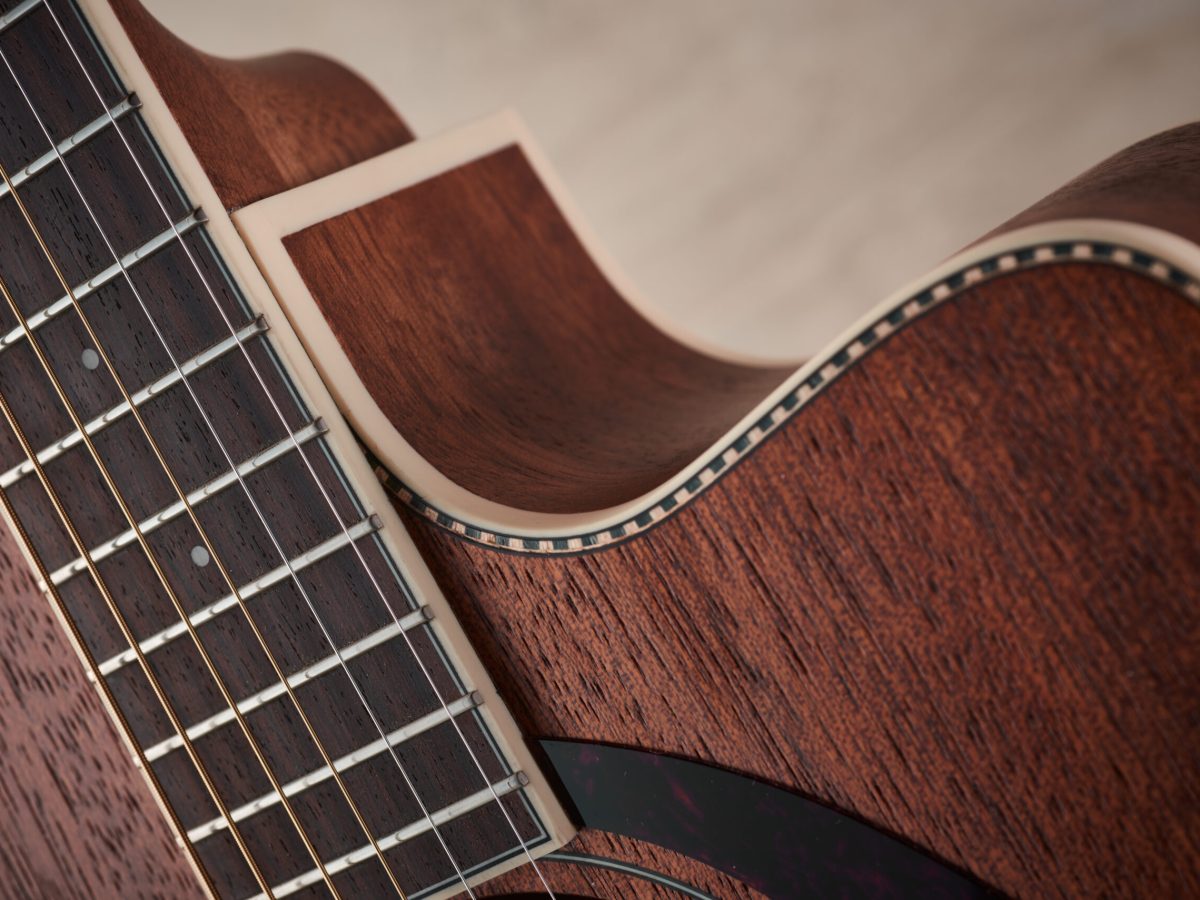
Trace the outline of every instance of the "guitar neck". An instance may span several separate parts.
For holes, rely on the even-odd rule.
[[[276,337],[287,322],[248,303],[212,239],[204,212],[180,185],[129,85],[121,81],[81,13],[67,2],[25,2],[0,17],[0,117],[5,125],[0,219],[7,239],[0,248],[0,390],[5,398],[0,436],[0,485],[9,515],[104,699],[208,887],[221,897],[450,892],[560,845],[563,819],[478,662],[462,637],[331,402]]]

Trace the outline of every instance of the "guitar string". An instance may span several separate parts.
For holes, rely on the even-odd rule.
[[[109,111],[96,84],[62,25],[49,0],[43,1],[62,37],[88,82],[101,108],[121,140],[160,210],[165,221],[177,238],[210,299],[229,330],[234,333],[235,329],[189,246],[181,240],[177,228],[156,188],[151,181],[144,167],[133,150],[124,132]],[[450,712],[448,705],[406,631],[401,630],[402,636],[447,717],[465,748],[480,776],[517,840],[526,858],[536,873],[546,893],[553,898],[554,894],[509,811],[505,806],[456,719]],[[399,625],[400,617],[365,559],[359,546],[351,542],[353,550],[379,597],[395,623]],[[240,350],[278,418],[286,425],[286,418],[246,347],[239,345]],[[301,450],[297,441],[291,435],[291,440],[330,509],[337,518],[336,506],[308,458]],[[398,579],[407,599],[415,605],[415,601],[407,584]],[[117,259],[126,280],[133,287],[131,278]],[[389,743],[385,740],[398,767],[400,763]],[[158,335],[157,327],[147,314]],[[343,522],[343,529],[349,534]],[[473,895],[468,885],[467,891]]]
[[[237,603],[279,682],[295,708],[300,719],[346,800],[356,820],[381,863],[390,883],[401,898],[406,897],[392,868],[311,723],[254,619],[250,614],[231,574],[220,556],[147,426],[57,263],[6,173],[0,167],[0,173],[59,282],[66,292],[98,355],[113,379],[204,545]],[[334,896],[339,895],[323,862],[291,808],[291,803],[283,794],[282,786],[271,771],[244,722],[243,717],[197,639],[198,647],[233,715],[237,718],[289,816]],[[13,78],[46,136],[51,139],[5,54],[0,49],[0,58]],[[144,552],[157,572],[159,566],[131,517],[128,522],[134,529]],[[181,603],[176,607],[189,631],[193,631]],[[97,228],[102,230],[89,205],[88,211]],[[75,426],[84,434],[82,424],[72,415]],[[171,588],[164,578],[160,577],[166,590],[171,593]],[[124,510],[126,505],[121,498],[116,497]],[[97,465],[103,467],[97,455]],[[107,237],[102,235],[111,250]]]
[[[126,733],[136,758],[135,763],[151,783],[152,789],[160,797],[174,829],[212,895],[216,896],[216,890],[195,846],[181,837],[187,833],[181,820],[166,800],[166,792],[140,745],[133,738],[133,729],[120,709],[110,686],[100,674],[98,663],[85,641],[83,634],[27,530],[21,521],[7,491],[0,488],[0,502],[14,530],[24,544],[35,570],[88,666],[90,676]],[[34,471],[78,552],[84,555],[87,569],[127,641],[132,641],[132,634],[119,611],[109,589],[100,576],[95,564],[47,477],[4,394],[0,391],[0,410],[24,451],[33,462]],[[190,739],[184,747],[207,791],[224,815],[226,809],[207,770],[202,764]],[[169,718],[178,725],[178,721],[144,655],[139,654],[138,660],[158,700],[164,707]],[[240,832],[233,835],[257,882],[266,889],[270,888],[249,853]]]
[[[367,702],[365,695],[358,681],[350,671],[334,638],[317,611],[316,606],[278,539],[272,530],[257,500],[247,485],[232,456],[228,451],[190,382],[189,378],[181,369],[179,363],[159,327],[151,315],[136,285],[132,280],[123,262],[110,241],[68,165],[44,125],[41,118],[12,67],[5,61],[6,65],[21,91],[30,110],[71,182],[74,189],[124,277],[173,366],[180,378],[226,462],[248,500],[296,587],[306,603],[325,639],[355,691],[359,701],[371,720],[377,732],[388,747],[390,754],[421,812],[422,817],[427,821],[449,861],[457,878],[473,898],[474,895],[461,867],[455,858],[425,802],[421,797],[414,782],[398,757],[396,750],[387,739],[387,733],[382,723]],[[378,845],[377,841],[368,830],[343,783],[337,769],[309,726],[310,733],[321,751],[324,763],[338,783],[360,822],[373,848],[383,864],[396,891],[403,897],[404,895]],[[107,108],[95,87],[90,76],[49,4],[45,4],[55,22],[60,33],[107,112]],[[264,641],[256,632],[260,644],[275,668],[278,678],[290,695],[295,699],[284,675],[275,663]],[[199,524],[189,504],[181,490],[176,490],[181,500],[199,531]],[[331,506],[334,518],[341,526],[345,535],[349,539],[349,532],[336,509]],[[140,417],[137,422],[153,445],[153,440]],[[286,419],[281,419],[285,431],[295,442],[295,436],[287,426]],[[205,536],[205,544],[213,559],[217,558],[214,550]],[[141,167],[122,133],[121,137],[135,162]],[[305,714],[296,700],[295,706],[307,725]],[[441,702],[442,707],[449,718],[453,719],[446,704]],[[237,593],[231,579],[226,578],[231,590]],[[408,641],[406,632],[396,621],[396,625]],[[158,198],[151,185],[151,192],[158,202]],[[160,462],[166,469],[166,463],[160,457]],[[353,541],[349,541],[351,545],[357,547]],[[247,619],[250,614],[246,611]]]
[[[386,733],[381,722],[367,703],[363,691],[347,667],[339,649],[318,613],[315,605],[311,600],[305,587],[300,581],[280,543],[271,530],[266,518],[253,495],[249,490],[236,466],[231,454],[229,454],[206,411],[200,402],[186,375],[179,370],[179,366],[166,340],[145,304],[136,285],[132,281],[119,256],[104,231],[74,176],[69,165],[62,159],[62,155],[56,152],[56,156],[71,181],[74,188],[118,266],[124,275],[126,281],[163,346],[164,350],[179,373],[182,381],[185,385],[197,410],[201,415],[214,438],[232,472],[236,477],[264,528],[288,570],[326,639],[330,647],[337,656],[338,660],[355,690],[361,703],[371,719],[380,735],[388,745],[392,757],[421,810],[422,814],[437,837],[458,878],[463,884],[469,894],[474,895],[458,863],[442,835],[441,830],[433,819],[431,813],[419,794],[414,783],[396,754],[395,750],[386,739]],[[37,111],[11,65],[5,59],[5,64],[25,98],[26,102],[46,137],[53,147],[53,141],[43,123]],[[46,4],[48,10],[53,17],[60,33],[68,45],[89,82],[95,91],[95,86],[90,76],[79,57],[52,9]],[[194,515],[189,508],[189,513],[198,529],[204,537],[205,543],[214,559],[216,555]],[[134,416],[153,447],[154,441],[140,416]],[[332,507],[335,520],[342,524],[343,530],[348,532],[336,509]],[[330,770],[337,777],[337,771],[326,755],[325,763]],[[378,854],[378,844],[368,831],[367,837]],[[438,699],[449,718],[453,719],[444,701],[438,695]],[[270,651],[260,637],[260,642],[265,653],[270,657]],[[187,502],[181,490],[176,490],[186,508]],[[286,685],[285,677],[282,672],[277,670],[281,681]],[[399,886],[389,872],[394,887],[400,892]],[[343,793],[346,793],[348,802],[353,806],[353,801],[343,787]],[[233,584],[231,579],[227,579],[232,590],[236,593],[236,588]],[[406,640],[412,650],[411,640],[405,633]],[[130,148],[130,156],[140,165]],[[160,463],[167,469],[165,461],[160,457]],[[303,711],[296,703],[298,710],[303,718]],[[414,649],[414,658],[420,663],[419,657],[417,657]],[[290,435],[290,429],[286,429],[286,420],[284,420],[285,429]],[[122,140],[128,148],[128,144],[121,134]],[[387,863],[379,853],[381,859],[386,867]],[[93,341],[96,339],[88,329]],[[112,376],[117,377],[114,370]],[[250,615],[246,610],[247,619]],[[155,193],[156,202],[159,199]],[[313,734],[314,742],[317,737]],[[34,227],[31,221],[29,226]],[[339,776],[339,785],[341,780]]]
[[[244,614],[250,628],[288,696],[292,701],[302,722],[309,733],[322,758],[323,764],[328,768],[345,798],[374,852],[378,856],[392,886],[401,899],[406,896],[390,864],[348,790],[340,773],[322,744],[281,668],[271,652],[261,632],[248,611],[236,585],[220,558],[181,486],[167,464],[157,444],[121,381],[95,333],[50,254],[30,217],[25,213],[25,220],[43,247],[43,251],[71,300],[100,356],[121,392],[135,419],[171,483],[181,504],[199,535],[211,559],[217,566],[223,578]],[[305,594],[304,589],[278,541],[270,530],[256,500],[250,492],[235,464],[221,442],[220,438],[179,365],[160,333],[160,338],[181,381],[187,385],[191,398],[213,435],[231,469],[263,524],[276,549],[284,560],[300,591]],[[141,298],[136,286],[130,281],[128,273],[83,194],[70,169],[56,149],[56,155],[101,236],[141,303]],[[0,49],[0,58],[12,76],[47,139],[51,139],[38,113],[4,53]],[[424,817],[436,829],[432,816],[419,797],[415,797]],[[443,846],[459,878],[466,885],[466,880],[448,848]],[[289,805],[280,785],[272,779],[272,786],[285,805]],[[157,333],[157,328],[143,302],[142,308]],[[319,618],[318,622],[332,646],[332,639]],[[371,713],[371,717],[382,737],[382,726]],[[317,859],[318,867],[324,872],[324,864]],[[239,715],[231,703],[231,708],[235,715]],[[339,661],[346,667],[339,654]],[[348,677],[353,678],[347,670]]]
[[[99,454],[82,420],[67,397],[40,345],[35,341],[25,319],[10,293],[6,292],[6,299],[25,330],[29,341],[75,427],[79,432],[105,483],[133,532],[144,555],[194,642],[201,659],[210,673],[225,703],[233,715],[274,790],[280,793],[282,805],[334,897],[341,897],[322,858],[298,819],[290,801],[283,794],[282,784],[274,773],[229,690],[189,619],[185,608],[151,549],[138,520]],[[111,360],[82,309],[74,292],[29,213],[25,203],[1,164],[0,176],[84,327],[98,356],[110,374],[179,498],[191,515],[192,521],[212,559],[216,563],[253,630],[258,633],[236,586],[186,499],[186,495],[172,473],[130,394],[121,381]],[[0,48],[0,60],[17,80],[6,54]],[[382,860],[382,852],[363,822],[368,837]],[[278,672],[278,666],[263,642],[263,649]],[[318,747],[328,763],[330,759],[318,742]],[[306,718],[296,703],[301,719]]]
[[[187,753],[219,810],[228,816],[228,810],[191,740],[187,738],[182,723],[158,680],[109,588],[100,574],[96,563],[61,501],[45,470],[4,395],[0,392],[0,408],[29,460],[37,477],[64,526],[73,545],[81,557],[124,638],[134,650],[140,666],[173,727],[183,736]],[[21,313],[4,280],[0,277],[0,293],[15,315],[33,351],[41,362],[68,414],[74,417],[74,412],[66,398],[64,390],[51,370],[40,346],[35,341],[27,320]],[[270,888],[253,858],[240,831],[234,831],[233,836],[259,884],[272,896]],[[42,573],[44,583],[65,611],[66,606],[47,574]],[[14,512],[13,521],[21,530],[31,550],[35,550]],[[142,762],[144,757],[136,741],[132,741]],[[92,665],[98,684],[104,679]],[[5,508],[11,508],[11,502],[4,492]],[[7,173],[0,165],[0,173],[9,184]],[[108,693],[106,682],[103,690]]]
[[[406,896],[392,867],[386,858],[358,805],[351,795],[341,774],[333,764],[333,758],[323,744],[282,668],[272,652],[260,627],[251,614],[228,567],[217,552],[206,528],[202,525],[186,492],[172,470],[116,369],[63,273],[33,221],[22,199],[5,176],[7,183],[26,223],[31,230],[84,327],[100,359],[113,379],[139,428],[143,433],[156,459],[169,481],[185,513],[199,536],[204,547],[241,611],[250,630],[304,727],[321,757],[321,762],[331,770],[333,780],[344,797],[356,821],[379,860],[395,892],[402,898]],[[59,160],[109,251],[118,259],[114,248],[76,183],[73,173],[67,170],[63,158],[10,63],[7,55],[0,47],[0,59],[16,84],[43,133],[54,147]],[[241,716],[230,696],[226,698],[234,715]],[[297,819],[294,824],[308,846],[309,842]],[[282,785],[272,777],[272,787],[282,795]],[[182,378],[186,379],[173,356],[171,362]],[[319,859],[318,866],[325,874],[331,888],[333,884]],[[199,399],[190,391],[194,403],[200,408]],[[146,556],[150,555],[149,546],[143,546]],[[251,740],[248,730],[246,739]]]

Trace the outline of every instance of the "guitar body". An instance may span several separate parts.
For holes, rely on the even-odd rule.
[[[152,129],[169,115],[199,166],[177,173],[192,194],[199,179],[233,218],[212,223],[218,241],[243,241],[387,487],[420,555],[526,739],[632,748],[705,764],[823,804],[988,889],[1017,896],[1187,896],[1200,894],[1200,699],[1196,689],[1200,547],[1200,128],[1182,128],[1128,150],[904,290],[798,374],[698,351],[640,317],[522,130],[503,119],[423,142],[361,80],[332,62],[298,54],[238,64],[201,55],[165,32],[134,0],[87,0],[82,7],[124,80],[138,88]],[[7,896],[202,896],[203,889],[118,738],[11,538],[5,532],[0,821],[0,891]],[[501,874],[475,890],[480,896],[539,894],[545,877],[559,897],[674,896],[781,896],[774,884],[708,852],[695,832],[581,830],[555,858]],[[872,860],[863,859],[862,880],[820,889],[797,879],[794,891],[872,896]],[[805,834],[781,837],[773,877],[805,853]],[[169,160],[179,160],[165,131],[155,133]]]

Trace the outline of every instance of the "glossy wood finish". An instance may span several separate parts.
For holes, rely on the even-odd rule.
[[[234,209],[361,161],[413,139],[406,125],[370,85],[339,63],[308,53],[288,53],[248,60],[225,60],[197,51],[165,30],[137,0],[112,0],[112,5],[157,86],[170,107],[225,206]]]
[[[490,500],[537,512],[572,513],[601,509],[634,499],[663,483],[706,450],[788,374],[790,369],[747,367],[719,361],[685,347],[652,326],[618,295],[582,246],[520,150],[515,145],[284,238],[285,247],[363,383],[404,439],[455,482]]]
[[[137,746],[150,755],[148,769],[182,829],[190,832],[380,740],[381,735],[433,715],[471,691],[474,683],[454,670],[441,640],[415,611],[416,599],[346,472],[337,447],[318,428],[255,317],[245,305],[159,158],[137,112],[113,125],[102,114],[127,94],[108,74],[72,7],[35,5],[0,32],[0,49],[17,76],[0,79],[1,163],[13,173],[99,117],[105,126],[15,189],[33,221],[29,223],[10,192],[0,198],[0,275],[21,313],[39,323],[30,338],[6,300],[0,305],[0,388],[81,540],[99,559],[93,579],[38,478],[20,467],[28,457],[13,428],[0,426],[0,466],[7,500],[53,579],[63,606]],[[388,752],[373,752],[335,778],[318,778],[238,822],[237,829],[269,887],[368,845],[369,836],[387,836],[512,775],[511,761],[497,751],[482,719],[468,709],[453,724],[439,720]],[[544,838],[518,791],[503,799],[511,826],[493,801],[387,850],[386,861],[409,893],[516,851],[517,836],[536,845]],[[229,828],[215,827],[189,840],[219,896],[245,898],[260,888]],[[338,888],[351,895],[395,892],[378,859],[370,859],[337,875]],[[79,778],[109,757],[64,760],[63,777]],[[52,306],[66,290],[45,256],[52,258],[78,301]],[[78,49],[103,95],[97,99],[71,51]],[[245,468],[241,477],[202,494],[234,464]],[[65,722],[63,753],[77,745],[78,724]],[[42,356],[79,419],[72,419],[48,376]],[[71,437],[79,423],[96,420],[88,442]],[[88,795],[105,792],[103,776],[79,784]],[[130,413],[124,398],[157,385]],[[110,543],[140,521],[141,539]],[[107,869],[96,876],[97,889],[121,880]],[[220,718],[234,701],[247,706],[244,716]],[[175,502],[191,493],[195,522]],[[177,731],[201,727],[185,750]],[[195,619],[194,633],[176,628],[185,614]],[[99,362],[98,348],[113,362],[116,378]],[[133,640],[144,646],[144,661],[129,653]],[[269,466],[253,462],[280,446]],[[324,896],[320,883],[296,896]],[[299,683],[291,692],[277,688],[285,677]],[[167,716],[153,681],[177,718]]]
[[[1105,268],[1073,266],[1028,273],[988,285],[891,341],[688,510],[629,545],[579,559],[517,558],[463,545],[415,520],[413,528],[526,726],[535,734],[600,738],[686,753],[790,784],[895,831],[1013,892],[1195,893],[1195,671],[1195,617],[1187,586],[1195,584],[1196,313],[1166,289]],[[95,702],[77,699],[78,678],[34,732],[21,732],[17,713],[6,714],[4,740],[13,752],[4,867],[12,896],[185,895],[181,855],[167,846],[148,793],[138,791]],[[167,41],[137,9],[122,0],[121,12],[229,208],[306,180],[404,139],[402,124],[368,97],[341,110],[332,101],[310,120],[280,73],[299,60],[230,72]],[[4,644],[21,702],[69,652],[43,615]],[[743,896],[739,887],[651,848],[584,834],[578,844],[693,879],[720,896]],[[605,896],[655,893],[606,874],[557,870],[568,889]],[[109,796],[121,798],[129,839],[144,854],[132,865],[103,823]],[[349,108],[360,127],[339,122],[333,151],[300,146],[305,126],[326,129]],[[79,751],[76,776],[33,749],[49,745]],[[14,620],[41,608],[25,580],[13,597]],[[527,870],[489,886],[534,888]],[[302,78],[314,94],[343,76]],[[34,808],[39,828],[21,827]],[[204,103],[186,99],[193,82]]]
[[[1200,508],[1200,310],[1166,286],[1102,264],[1062,264],[1007,276],[974,288],[890,339],[696,501],[648,533],[612,549],[566,559],[500,553],[468,544],[412,516],[418,542],[530,734],[631,744],[703,759],[792,786],[914,841],[1008,893],[1032,896],[1187,896],[1200,891],[1197,659]]]
[[[164,819],[84,674],[63,630],[35,584],[10,532],[0,528],[0,621],[0,650],[5,664],[0,669],[0,889],[0,896],[11,898],[155,897],[184,899],[202,897],[201,887],[185,856],[177,849]]]
[[[0,896],[17,900],[98,897],[179,900],[204,896],[197,878],[170,836],[167,825],[81,668],[62,628],[33,581],[9,530],[0,528],[0,620],[4,665],[0,670],[0,866]],[[656,847],[599,833],[587,833],[572,842],[570,850],[620,860],[632,860],[721,897],[758,896],[702,865]],[[542,869],[561,898],[569,892],[591,897],[632,896],[677,899],[678,893],[608,871],[559,863],[544,863]],[[504,877],[481,892],[482,896],[526,890],[536,894],[541,884],[528,869]]]

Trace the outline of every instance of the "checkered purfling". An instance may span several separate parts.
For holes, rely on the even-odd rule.
[[[1200,281],[1184,271],[1142,251],[1112,243],[1087,240],[1042,243],[1008,251],[971,264],[911,296],[883,315],[809,372],[781,400],[688,479],[683,485],[645,510],[609,528],[567,537],[531,537],[500,533],[483,529],[449,515],[415,493],[368,450],[367,454],[380,481],[406,505],[436,525],[476,543],[521,553],[564,555],[584,553],[620,542],[651,528],[704,491],[724,473],[749,455],[765,438],[815,398],[859,360],[884,343],[886,339],[931,310],[961,295],[966,289],[1005,274],[1064,261],[1086,261],[1118,266],[1147,276],[1174,287],[1194,303],[1200,306]]]

